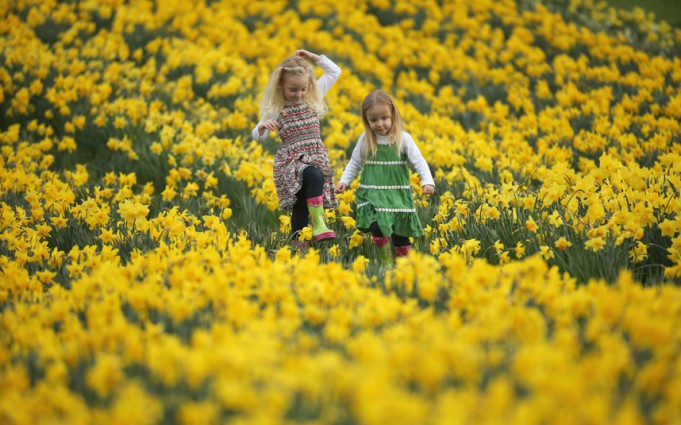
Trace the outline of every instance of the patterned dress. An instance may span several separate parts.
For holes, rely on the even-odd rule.
[[[395,234],[407,237],[419,237],[425,235],[415,208],[411,191],[409,167],[406,153],[397,153],[394,146],[378,143],[376,154],[364,163],[360,180],[360,185],[355,194],[355,199],[357,206],[356,220],[358,229],[368,233],[371,224],[376,221],[385,237]]]
[[[278,130],[282,143],[275,156],[273,173],[275,186],[282,210],[291,210],[296,201],[296,195],[301,188],[303,177],[303,170],[309,166],[315,166],[324,174],[323,196],[325,208],[336,208],[338,204],[334,188],[334,171],[331,167],[326,149],[321,138],[319,120],[317,114],[304,102],[296,104],[286,105],[277,118]]]

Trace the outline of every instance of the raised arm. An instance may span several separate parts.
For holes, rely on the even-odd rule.
[[[318,87],[322,96],[324,96],[339,78],[342,72],[340,67],[339,67],[332,61],[324,55],[319,55],[303,50],[296,50],[295,55],[311,60],[322,69],[324,73],[317,82]]]

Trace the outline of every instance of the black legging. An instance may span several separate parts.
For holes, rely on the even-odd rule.
[[[309,224],[309,214],[306,199],[313,198],[323,195],[324,175],[317,167],[309,166],[303,170],[303,179],[301,189],[296,193],[297,200],[292,209],[291,218],[291,229],[294,235]]]
[[[393,233],[391,236],[391,239],[394,247],[399,247],[411,245],[409,237],[405,237]],[[383,237],[383,234],[380,229],[377,222],[373,222],[370,226],[369,230],[370,230],[373,236],[378,237]]]

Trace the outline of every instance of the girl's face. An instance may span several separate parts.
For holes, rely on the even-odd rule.
[[[282,84],[283,92],[285,100],[294,104],[299,103],[307,96],[309,80],[308,76],[302,75],[297,76],[295,75],[285,76]]]
[[[378,135],[387,135],[392,127],[392,112],[390,106],[385,104],[377,104],[370,108],[366,112],[366,119],[371,130]]]

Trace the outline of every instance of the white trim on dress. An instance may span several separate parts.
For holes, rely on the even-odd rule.
[[[359,188],[364,189],[368,189],[389,190],[400,190],[411,189],[411,185],[371,185],[361,184],[360,183]]]
[[[388,166],[393,165],[408,165],[407,161],[366,161],[365,164],[372,165],[384,165]]]
[[[406,213],[415,213],[416,209],[415,208],[411,209],[407,208],[375,208],[375,211],[382,212]],[[360,204],[358,204],[356,208],[360,208],[369,205],[369,202],[365,202]]]

